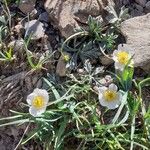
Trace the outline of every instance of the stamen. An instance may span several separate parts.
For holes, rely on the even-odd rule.
[[[32,104],[35,108],[39,109],[43,107],[45,103],[44,98],[41,96],[36,96],[33,101]]]
[[[117,56],[118,62],[125,65],[125,63],[126,65],[129,60],[129,54],[127,52],[123,51],[119,52],[118,52]]]
[[[104,93],[104,96],[105,100],[110,101],[112,101],[116,99],[117,95],[116,91],[108,90],[107,89]]]

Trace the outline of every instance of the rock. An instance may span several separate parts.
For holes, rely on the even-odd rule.
[[[39,22],[41,21],[35,20],[34,20],[27,22],[25,25],[26,35],[24,36],[28,36],[32,34],[32,39],[35,39],[36,40],[44,37],[45,31],[43,27],[43,23]]]
[[[136,0],[134,1],[143,7],[145,7],[146,1],[147,0]]]
[[[48,23],[49,21],[49,16],[47,12],[43,12],[45,13],[41,13],[39,16],[39,21],[42,22]]]
[[[20,32],[24,32],[21,30],[24,30],[24,27],[20,24],[19,24],[14,27],[16,32],[19,34]]]
[[[149,0],[146,4],[145,8],[145,12],[148,13],[150,12],[150,2]]]
[[[14,36],[18,36],[16,37],[20,38],[24,37],[25,31],[25,30],[22,24],[18,23],[20,24],[18,24],[14,27],[12,31],[13,31]]]
[[[130,3],[130,0],[120,0],[122,1],[122,5],[126,5]]]
[[[56,69],[56,74],[60,76],[61,77],[62,77],[66,76],[67,69],[66,68],[66,63],[62,57],[60,57],[57,64]]]
[[[51,45],[49,41],[48,41],[45,43],[44,44],[43,50],[48,54],[48,52],[52,53],[52,49]]]
[[[132,9],[130,14],[131,14],[132,17],[135,17],[143,15],[144,14],[136,9]]]
[[[133,7],[130,8],[131,13],[130,11],[130,13],[132,17],[134,17],[144,15],[144,8],[140,5],[136,3],[135,4],[134,2]]]
[[[107,66],[113,63],[113,59],[110,59],[105,56],[101,56],[100,59],[100,60],[102,64],[102,65],[106,65]]]
[[[136,9],[140,12],[142,13],[143,11],[143,7],[141,5],[135,4]]]
[[[15,41],[11,41],[8,45],[8,47],[13,49],[13,51],[18,52],[23,52],[24,48],[24,41],[22,40],[13,40]]]
[[[56,68],[56,74],[60,76],[61,77],[67,76],[66,75],[68,71],[66,65],[67,65],[67,61],[65,61],[65,57],[63,56],[68,56],[70,55],[66,52],[63,52],[63,55],[61,55],[58,61]]]
[[[6,149],[3,143],[2,144],[0,143],[1,150],[6,150]]]
[[[135,67],[140,67],[146,71],[150,71],[150,35],[150,12],[149,14],[142,16],[137,17],[129,19],[125,21],[121,24],[121,31],[125,37],[126,39],[126,44],[123,45],[123,48],[128,49],[130,49],[131,54],[135,55],[134,56],[134,59]],[[120,48],[121,46],[122,45],[117,46]]]
[[[47,0],[45,4],[45,8],[48,13],[50,18],[53,22],[54,25],[58,27],[62,35],[63,36],[67,38],[68,37],[74,33],[74,28],[79,28],[79,24],[83,24],[87,22],[87,19],[89,15],[96,17],[104,13],[104,8],[109,5],[107,4],[109,3],[108,0],[98,0],[100,1],[94,0],[85,0],[87,1],[79,0],[75,1],[71,0],[60,0],[62,1]]]
[[[150,2],[149,0],[146,4],[146,8],[149,9],[150,9]]]
[[[34,8],[34,7],[36,0],[21,0],[19,4],[19,8],[22,12],[26,14],[31,13],[31,12]]]

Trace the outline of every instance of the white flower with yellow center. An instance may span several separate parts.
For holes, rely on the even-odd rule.
[[[115,69],[117,69],[121,71],[123,71],[124,68],[130,60],[131,59],[131,55],[130,55],[129,51],[125,50],[115,50],[113,54],[113,59],[115,62]]]
[[[32,116],[37,117],[41,115],[41,114],[45,112],[49,99],[49,96],[47,91],[43,89],[39,89],[37,88],[35,89],[34,90],[32,94],[31,92],[31,94],[27,96],[27,100],[26,100],[29,105],[30,105],[29,112]]]
[[[109,85],[109,87],[104,87],[106,86],[100,87],[99,88],[99,101],[101,105],[107,107],[109,109],[114,109],[118,107],[120,103],[120,101],[122,97],[122,95],[120,91],[117,91],[117,89],[118,89],[116,85],[112,83],[112,84]]]

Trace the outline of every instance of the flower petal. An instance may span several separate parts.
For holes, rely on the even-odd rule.
[[[106,107],[107,105],[107,103],[102,94],[102,96],[99,95],[99,101],[101,105]]]
[[[99,88],[99,93],[102,93],[103,95],[104,91],[106,91],[108,88],[104,86],[100,87]]]
[[[28,95],[26,100],[29,105],[31,105],[34,98],[34,97],[38,96],[34,93],[32,93]]]
[[[116,91],[118,90],[118,87],[113,83],[109,85],[109,90]]]
[[[108,109],[115,109],[119,106],[120,102],[119,100],[114,100],[116,101],[108,102],[106,106]]]
[[[118,50],[114,50],[113,55],[115,58],[118,52]]]
[[[115,62],[115,69],[122,71],[123,71],[123,70],[125,66],[125,65],[120,64],[119,62]]]
[[[32,116],[37,117],[39,116],[46,111],[46,107],[44,107],[41,109],[37,109],[33,107],[30,107],[29,110],[29,112]]]
[[[47,104],[49,100],[49,96],[48,92],[44,89],[40,89],[36,88],[37,89],[33,89],[35,90],[33,91],[36,95],[41,96],[44,98],[45,102],[45,104]]]
[[[106,106],[104,97],[103,96],[104,93],[108,88],[104,86],[100,87],[99,88],[99,96],[98,94],[99,101],[102,106]]]
[[[108,108],[109,109],[115,109],[119,106],[120,102],[120,100],[119,99],[109,102],[107,101],[102,97],[103,98],[99,99],[100,104],[103,106]]]
[[[118,51],[119,52],[125,52],[129,53],[129,49],[122,47],[123,48],[119,48]]]

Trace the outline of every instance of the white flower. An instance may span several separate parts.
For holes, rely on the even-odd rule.
[[[115,50],[113,54],[113,59],[115,62],[115,69],[117,69],[121,71],[123,71],[124,68],[127,64],[131,58],[131,55],[128,50]],[[132,60],[130,64],[134,62]]]
[[[31,94],[27,96],[27,100],[26,100],[29,105],[30,105],[29,112],[32,116],[36,117],[41,115],[41,114],[45,112],[49,99],[49,97],[48,92],[44,89],[40,89],[36,88],[36,90],[35,88],[32,94],[31,92]]]
[[[100,87],[99,88],[99,101],[102,106],[105,106],[109,109],[114,109],[118,107],[120,103],[120,101],[122,97],[122,95],[120,91],[117,91],[117,89],[118,89],[116,85],[112,83],[112,84],[109,85],[109,87],[104,87],[106,86]]]

